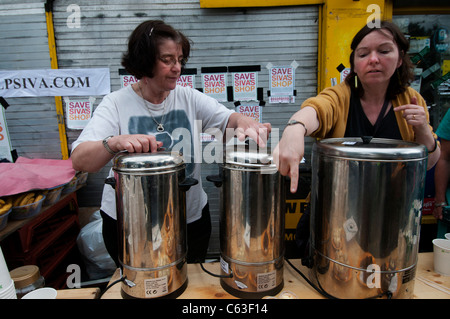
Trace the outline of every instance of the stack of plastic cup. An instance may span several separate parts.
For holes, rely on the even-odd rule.
[[[2,252],[1,247],[0,248],[0,299],[17,299],[16,291],[15,289],[14,282],[11,277]]]
[[[434,269],[436,273],[446,276],[450,276],[450,240],[438,238],[433,240],[434,264]]]

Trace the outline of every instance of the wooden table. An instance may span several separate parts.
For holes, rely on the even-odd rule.
[[[80,288],[78,289],[67,289],[57,290],[57,294],[56,299],[96,299],[99,297],[100,293],[100,288]]]
[[[432,252],[428,253],[419,253],[418,268],[416,273],[414,291],[414,298],[419,299],[450,299],[450,276],[444,276],[434,272],[434,268],[433,253]]]
[[[415,281],[414,294],[414,298],[419,299],[450,299],[450,277],[442,276],[434,272],[433,267],[433,253],[420,253],[418,263]],[[220,285],[219,278],[212,277],[203,271],[199,264],[188,264],[188,284],[186,290],[177,298],[182,299],[238,299],[224,290]],[[315,290],[289,265],[285,262],[284,275],[284,286],[281,292],[277,296],[284,292],[288,291],[294,294],[300,299],[318,299],[324,297]],[[101,299],[121,299],[121,282],[109,288],[103,295]],[[213,263],[205,263],[204,267],[212,273],[220,273],[220,265],[217,261]],[[308,274],[308,269],[301,265],[301,260],[292,260],[291,262],[306,275]],[[120,278],[119,269],[114,274],[109,283],[111,283]]]

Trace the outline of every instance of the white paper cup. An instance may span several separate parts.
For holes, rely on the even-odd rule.
[[[449,240],[450,240],[450,233],[446,233],[445,236],[446,239]]]
[[[17,299],[17,296],[13,280],[11,280],[11,283],[6,287],[7,286],[1,287],[4,289],[0,289],[0,299]]]
[[[2,252],[1,247],[0,249],[0,287],[2,287],[4,288],[9,286],[12,280]],[[2,288],[0,288],[0,292],[2,289]]]
[[[30,292],[23,296],[21,299],[56,299],[57,293],[58,292],[54,289],[49,287],[43,287],[45,288],[40,288]]]
[[[435,239],[431,242],[433,242],[434,250],[434,268],[435,272],[445,276],[450,276],[450,240],[444,239]]]

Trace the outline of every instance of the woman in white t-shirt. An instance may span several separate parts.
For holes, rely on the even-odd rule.
[[[232,128],[241,141],[247,136],[255,140],[260,146],[264,146],[271,129],[270,123],[262,124],[231,110],[220,104],[214,99],[194,89],[177,86],[177,81],[190,53],[190,42],[182,33],[160,20],[143,22],[132,32],[128,44],[128,51],[123,55],[122,64],[128,72],[138,78],[138,82],[105,96],[95,111],[93,117],[72,146],[71,157],[75,171],[96,172],[106,165],[116,153],[121,151],[136,152],[154,152],[161,146],[169,150],[181,139],[173,130],[190,132],[191,142],[191,154],[196,154],[195,149],[200,147],[199,134],[209,128],[216,128],[225,134],[226,128]],[[200,183],[187,191],[187,220],[188,262],[202,262],[206,256],[211,230],[211,224],[206,194],[201,186],[200,164],[198,159],[187,159],[186,175],[196,178]],[[104,185],[101,207],[101,214],[103,218],[103,235],[106,247],[118,265],[115,195],[112,186]]]

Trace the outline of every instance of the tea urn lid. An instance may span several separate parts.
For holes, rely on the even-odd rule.
[[[421,160],[427,158],[427,151],[425,146],[417,143],[409,142],[400,140],[377,138],[365,137],[363,138],[334,138],[324,139],[320,141],[313,146],[313,153],[318,152],[324,155],[339,157],[344,157],[353,159],[389,161],[416,160]]]
[[[242,147],[236,146],[238,147],[230,147],[225,150],[224,161],[226,166],[231,167],[253,169],[276,170],[276,164],[274,163],[272,155],[267,153],[267,150],[256,148]]]
[[[113,170],[123,172],[148,171],[161,171],[184,167],[184,160],[182,154],[177,152],[159,151],[161,152],[149,153],[120,153],[116,155],[113,161]]]

